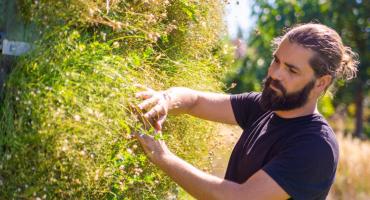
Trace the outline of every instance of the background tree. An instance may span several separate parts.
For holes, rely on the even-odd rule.
[[[277,0],[273,1],[255,0],[253,6],[252,14],[256,19],[256,24],[254,29],[248,39],[248,48],[245,59],[239,63],[238,68],[228,81],[237,83],[231,92],[241,92],[251,90],[259,90],[261,81],[265,76],[272,57],[272,53],[270,44],[273,38],[282,34],[286,28],[297,23],[319,22],[327,25],[335,29],[341,36],[345,45],[350,46],[353,50],[359,54],[360,63],[359,67],[358,78],[348,84],[342,81],[337,81],[335,85],[339,86],[335,96],[332,100],[326,96],[321,101],[319,106],[322,113],[328,117],[334,113],[333,105],[338,111],[341,107],[349,116],[353,115],[356,119],[354,131],[354,135],[358,137],[363,137],[365,132],[369,135],[369,125],[365,124],[365,131],[364,128],[364,121],[368,122],[368,107],[364,105],[365,100],[369,95],[369,83],[368,78],[370,73],[369,66],[370,55],[369,52],[369,27],[370,17],[369,15],[370,5],[368,1],[356,0],[340,0],[336,1],[320,0]]]

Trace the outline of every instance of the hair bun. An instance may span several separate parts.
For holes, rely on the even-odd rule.
[[[346,80],[350,80],[356,77],[358,69],[357,70],[358,63],[359,65],[358,54],[354,52],[353,52],[351,48],[345,45],[343,55],[340,67],[337,69],[336,74],[337,77]]]

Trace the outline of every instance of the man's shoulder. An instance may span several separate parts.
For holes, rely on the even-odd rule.
[[[280,151],[288,154],[293,158],[294,158],[292,162],[310,162],[321,163],[329,168],[327,170],[334,170],[338,162],[339,154],[339,148],[335,133],[334,132],[326,121],[321,116],[321,119],[315,119],[308,121],[305,125],[297,129],[295,128],[290,132],[282,143],[280,143]]]
[[[321,114],[315,113],[310,115],[284,120],[284,123],[289,124],[289,126],[295,127],[294,130],[299,133],[302,134],[319,134],[323,133],[330,134],[334,134],[334,132],[331,127],[330,125]]]
[[[232,96],[239,96],[245,98],[260,98],[261,96],[261,92],[250,91],[252,92],[247,92],[236,94],[232,94]]]
[[[231,104],[234,114],[236,120],[242,129],[244,129],[250,126],[263,112],[263,111],[260,106],[259,102],[260,100],[261,94],[257,92],[247,92],[249,93],[244,93],[231,95]]]
[[[334,154],[338,154],[338,143],[336,137],[336,135],[333,130],[325,119],[321,115],[317,115],[311,120],[306,123],[296,130],[296,132],[291,139],[289,143],[297,143],[311,147],[310,150],[315,148],[318,150],[324,148],[330,149]]]
[[[247,92],[243,93],[237,94],[232,94],[231,96],[231,100],[234,101],[238,101],[248,103],[246,102],[253,103],[251,102],[258,103],[259,103],[261,97],[261,93],[259,92]]]
[[[313,114],[310,116],[306,116],[294,119],[284,123],[284,128],[281,129],[288,132],[285,135],[285,140],[280,143],[284,146],[299,146],[302,148],[307,148],[311,149],[315,148],[322,149],[332,149],[332,151],[336,153],[338,149],[338,144],[335,133],[323,116],[319,114]]]
[[[335,134],[329,123],[328,123],[322,115],[318,114],[313,114],[311,118],[306,122],[308,123],[303,124],[301,129],[300,131],[302,135],[311,136],[317,138],[323,138],[334,139],[335,141]]]
[[[338,144],[334,133],[327,122],[321,116],[320,118],[314,117],[314,118],[302,120],[299,121],[299,128],[290,127],[285,137],[281,142],[279,148],[275,148],[278,150],[273,158],[263,169],[286,191],[295,199],[313,199],[309,194],[316,195],[320,193],[325,196],[331,185],[334,179],[339,157]]]

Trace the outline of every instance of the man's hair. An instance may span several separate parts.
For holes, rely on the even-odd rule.
[[[274,39],[272,45],[275,50],[286,37],[291,42],[301,45],[314,51],[315,55],[311,58],[309,62],[315,73],[316,78],[326,75],[331,75],[333,79],[340,78],[340,79],[349,80],[356,77],[357,71],[357,66],[359,63],[357,54],[351,50],[351,48],[343,45],[342,39],[336,31],[322,24],[310,23],[306,24],[300,24],[288,29],[284,35]]]

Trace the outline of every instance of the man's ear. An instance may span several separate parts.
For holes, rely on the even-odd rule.
[[[324,91],[329,87],[332,82],[332,76],[328,75],[326,75],[319,77],[316,81],[316,87],[320,92],[320,93]]]

